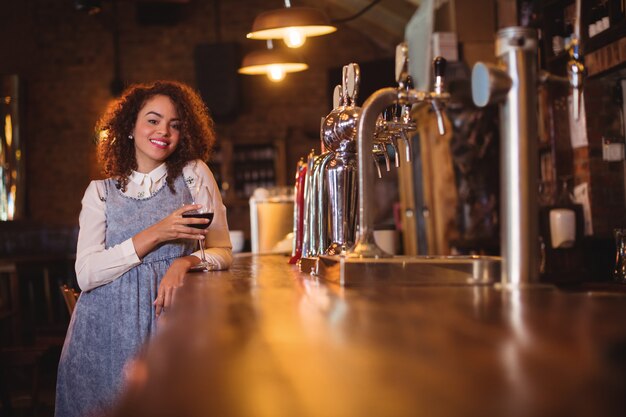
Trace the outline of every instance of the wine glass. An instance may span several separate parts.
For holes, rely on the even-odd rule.
[[[214,215],[213,202],[209,190],[207,186],[196,185],[191,190],[193,200],[192,204],[199,204],[202,206],[195,210],[188,211],[182,214],[182,218],[204,218],[209,220],[208,223],[198,224],[188,224],[189,227],[201,229],[206,229],[211,225]],[[207,261],[204,250],[203,239],[198,239],[198,246],[200,251],[201,261],[199,264],[190,269],[193,271],[209,271],[212,265]]]

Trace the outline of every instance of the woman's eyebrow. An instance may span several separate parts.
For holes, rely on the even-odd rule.
[[[159,117],[160,118],[161,118],[165,117],[157,112],[153,111],[149,111],[144,115],[148,116],[147,115],[153,114]],[[172,118],[171,121],[180,121],[180,119],[178,118]]]

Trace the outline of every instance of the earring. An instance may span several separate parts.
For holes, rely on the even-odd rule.
[[[134,138],[132,134],[129,134],[128,137],[129,140],[133,140]]]

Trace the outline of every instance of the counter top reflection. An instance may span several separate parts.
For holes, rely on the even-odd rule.
[[[556,289],[544,289],[504,292],[489,286],[420,286],[394,285],[345,288],[321,282],[299,273],[283,256],[238,256],[230,271],[188,274],[173,309],[162,318],[158,333],[130,369],[127,392],[112,416],[253,416],[258,417],[311,416],[626,416],[626,293],[600,292],[566,292]]]

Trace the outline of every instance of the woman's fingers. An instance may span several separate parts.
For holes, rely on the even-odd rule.
[[[176,297],[177,291],[178,288],[174,287],[172,290],[171,294],[171,298],[170,303],[173,305],[175,301]]]
[[[159,317],[163,309],[164,299],[164,293],[159,293],[153,304],[155,305],[155,314],[157,318]]]
[[[200,204],[186,204],[175,210],[172,214],[180,216],[184,213],[186,212],[200,209],[203,206]]]
[[[171,305],[172,292],[175,290],[171,287],[170,287],[166,289],[165,294],[163,308],[166,309],[170,307]]]
[[[172,306],[174,302],[177,289],[176,287],[170,287],[162,289],[160,296],[159,294],[153,304],[155,305],[155,314],[157,318],[161,315],[164,311]]]
[[[186,205],[177,210],[173,212],[175,219],[175,223],[184,224],[188,226],[191,225],[205,225],[209,223],[209,220],[206,218],[192,216],[191,214],[185,215],[185,213],[192,211],[197,210],[203,206],[199,204],[194,204],[192,205]],[[198,227],[195,227],[195,229],[202,230]]]

